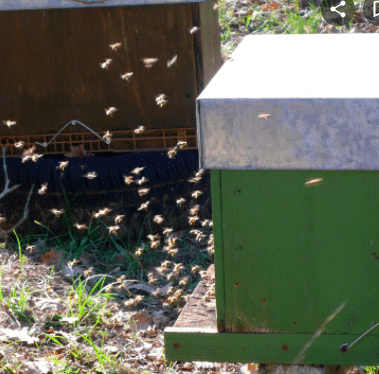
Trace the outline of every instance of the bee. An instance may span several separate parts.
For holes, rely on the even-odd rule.
[[[207,246],[207,251],[210,256],[214,254],[214,246],[209,246],[208,248]]]
[[[198,182],[202,179],[198,177],[194,177],[194,178],[187,180],[191,183],[200,183]]]
[[[173,271],[177,274],[179,273],[180,269],[184,268],[183,267],[183,264],[179,263],[177,264],[175,264],[174,267]]]
[[[147,202],[141,204],[141,205],[138,209],[138,211],[143,210],[143,209],[147,210],[148,206],[150,202],[151,201],[147,201]]]
[[[79,230],[84,229],[88,229],[87,225],[86,224],[82,224],[76,223],[73,225]]]
[[[43,184],[42,185],[41,187],[38,191],[38,193],[41,195],[45,194],[47,189],[48,184],[47,182]]]
[[[161,215],[155,215],[153,221],[157,223],[157,224],[161,224],[163,221],[164,220]]]
[[[108,107],[110,108],[106,108],[105,111],[106,115],[112,117],[115,112],[119,110],[118,109],[114,107]]]
[[[259,113],[258,118],[263,119],[267,119],[272,116],[270,115],[272,114],[260,114]]]
[[[144,63],[146,68],[151,68],[158,60],[158,58],[145,58],[143,59],[142,59]]]
[[[0,223],[5,221],[8,220],[4,217],[0,216]]]
[[[317,178],[306,182],[305,185],[307,187],[315,186],[320,184],[323,180],[323,178]]]
[[[166,260],[162,263],[161,264],[162,267],[167,269],[168,268],[169,268],[172,263],[171,261]]]
[[[73,261],[69,262],[68,261],[68,265],[72,270],[72,266],[73,268],[76,264],[80,263],[80,260],[75,258]]]
[[[22,159],[22,163],[23,163],[27,161],[32,158],[31,156],[27,155],[28,156],[24,156]]]
[[[23,141],[18,141],[20,142],[17,142],[13,145],[17,148],[22,148],[24,146],[25,142]]]
[[[125,216],[126,215],[117,215],[115,218],[115,223],[120,223]]]
[[[172,66],[177,60],[177,55],[175,55],[171,60],[167,61],[167,66],[168,68]]]
[[[36,148],[37,147],[33,145],[32,147],[23,151],[23,156],[32,156]]]
[[[187,142],[185,141],[179,141],[177,144],[177,145],[179,148],[180,149],[186,146],[187,146]]]
[[[83,272],[84,276],[87,277],[91,275],[93,273],[94,269],[95,268],[91,267],[89,268]]]
[[[120,229],[120,226],[116,225],[114,226],[112,226],[108,227],[109,233],[110,234],[117,234],[117,232],[116,231]]]
[[[106,132],[103,136],[103,137],[105,140],[109,140],[111,139],[113,135],[108,131],[106,131]]]
[[[183,291],[182,289],[178,289],[174,294],[175,297],[179,298],[181,295],[182,297]]]
[[[187,201],[185,200],[187,199],[181,198],[177,200],[176,199],[176,203],[181,206],[183,204]]]
[[[171,248],[166,252],[172,256],[174,256],[178,251],[179,250],[175,248]]]
[[[116,43],[110,44],[109,46],[112,50],[117,51],[117,49],[121,47],[122,45],[122,44],[118,42]]]
[[[163,235],[170,234],[173,230],[173,228],[164,228],[163,233]]]
[[[126,72],[125,74],[121,75],[121,77],[122,79],[128,81],[129,83],[129,78],[133,76],[134,73],[132,72]]]
[[[189,221],[189,224],[192,225],[198,220],[199,220],[199,218],[196,214],[195,216],[190,216],[188,217]]]
[[[32,253],[31,252],[35,249],[36,245],[29,245],[25,248],[28,252]]]
[[[184,277],[186,278],[181,279],[179,283],[179,286],[183,286],[187,285],[188,281],[189,281],[189,277]]]
[[[217,3],[215,3],[213,7],[213,8],[216,12],[219,8],[219,4]]]
[[[97,177],[99,175],[95,172],[89,172],[83,176],[89,179],[93,179]]]
[[[136,181],[136,182],[138,185],[142,185],[144,183],[148,182],[148,179],[147,178],[143,176],[142,178]]]
[[[190,34],[193,34],[200,30],[200,27],[196,26],[195,26],[189,30]]]
[[[65,170],[68,164],[68,161],[63,161],[65,162],[60,161],[59,164],[58,168],[62,170],[63,171]]]
[[[93,217],[95,218],[99,218],[101,215],[101,214],[97,212],[98,213],[93,213]]]
[[[150,284],[156,284],[158,281],[158,279],[153,277],[149,279],[148,282]]]
[[[123,175],[124,179],[124,181],[127,185],[131,185],[129,184],[133,183],[133,178],[134,177],[130,176]]]
[[[171,281],[175,279],[175,275],[172,271],[171,273],[167,274],[166,279],[169,281]]]
[[[10,128],[11,126],[16,125],[17,122],[15,121],[9,120],[5,120],[7,121],[2,121],[2,123]]]
[[[204,234],[200,232],[200,234],[199,232],[196,236],[196,241],[201,242],[202,239],[205,238],[205,234]]]
[[[168,243],[169,247],[174,247],[176,244],[178,240],[178,238],[177,237],[173,238],[174,237],[169,237]]]
[[[160,94],[155,98],[157,105],[159,105],[161,107],[167,103],[168,101],[166,100],[167,96],[164,94]]]
[[[203,192],[199,190],[195,191],[190,195],[196,199],[201,195],[203,194]]]
[[[193,215],[197,215],[198,212],[200,208],[200,205],[197,204],[190,209],[190,213]]]
[[[139,302],[143,301],[144,297],[145,296],[139,295],[138,294],[135,298],[135,302],[137,303],[141,303]]]
[[[168,151],[168,157],[171,159],[175,157],[177,153],[177,149],[176,147]]]
[[[140,256],[142,254],[143,250],[143,248],[139,247],[138,246],[135,252],[135,255]]]
[[[99,212],[100,216],[101,214],[102,216],[107,214],[113,210],[109,208],[103,208],[105,209],[100,209]]]
[[[113,60],[111,59],[106,59],[105,62],[101,63],[100,64],[101,68],[105,69],[109,69],[108,68],[110,64]]]
[[[197,173],[195,175],[196,177],[200,177],[205,173],[205,169],[199,169]]]
[[[202,231],[195,229],[193,229],[189,231],[189,233],[197,235],[197,234],[201,232]]]
[[[141,126],[133,131],[137,134],[138,134],[142,133],[145,129],[145,127],[143,126]]]
[[[191,272],[194,273],[198,273],[200,271],[200,267],[198,265],[194,265],[196,266],[191,267]]]
[[[211,233],[210,238],[207,243],[210,245],[214,243],[214,235],[212,234]]]
[[[49,210],[57,217],[58,217],[62,214],[64,213],[64,209],[60,210],[54,209]]]
[[[150,234],[146,236],[148,237],[147,238],[151,241],[159,240],[160,239],[160,235],[158,234],[154,235]]]
[[[136,175],[139,175],[141,171],[142,171],[146,168],[144,167],[136,167],[135,169],[130,172],[134,174]]]
[[[39,158],[43,157],[43,154],[35,154],[31,155],[31,158],[33,162],[37,162]]]

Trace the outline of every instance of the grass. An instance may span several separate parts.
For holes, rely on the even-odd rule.
[[[154,371],[172,373],[178,370],[177,363],[167,362],[164,355],[163,346],[154,325],[160,326],[160,330],[176,317],[200,279],[203,271],[213,262],[213,243],[212,226],[204,221],[200,232],[196,234],[190,224],[183,238],[175,239],[167,232],[161,240],[155,237],[143,238],[141,231],[137,244],[126,242],[110,231],[102,219],[110,212],[101,212],[91,217],[87,228],[78,229],[75,225],[67,198],[64,194],[66,209],[60,218],[67,231],[64,235],[55,236],[47,222],[34,222],[46,230],[45,235],[18,237],[16,232],[4,241],[3,248],[15,250],[0,257],[0,373],[24,373],[26,364],[33,364],[37,371],[63,374],[78,373],[149,373]],[[226,55],[233,51],[238,43],[238,35],[275,32],[282,33],[315,33],[322,20],[321,12],[316,8],[307,18],[300,16],[298,3],[294,3],[294,9],[287,9],[280,15],[277,10],[262,13],[261,7],[251,2],[246,8],[246,15],[236,15],[236,2],[227,4],[225,0],[219,0],[218,11],[221,30],[222,53]],[[208,243],[208,250],[200,250],[186,239],[195,235],[201,243]],[[46,258],[55,262],[42,265],[34,259]],[[366,367],[368,374],[378,373],[378,367]],[[64,271],[72,276],[69,281],[59,275]],[[145,217],[144,225],[151,225],[150,218]],[[145,310],[152,310],[152,316]]]

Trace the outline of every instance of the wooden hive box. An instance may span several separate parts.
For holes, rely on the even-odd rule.
[[[354,84],[350,77],[358,65],[368,72],[376,72],[379,34],[305,34],[301,35],[267,35],[247,36],[197,99],[200,167],[211,170],[212,206],[215,253],[215,284],[216,306],[211,308],[208,301],[200,298],[207,293],[202,285],[196,294],[197,304],[192,301],[182,311],[193,320],[178,319],[177,324],[165,329],[165,352],[169,360],[190,361],[195,360],[241,362],[284,363],[338,365],[377,365],[379,361],[379,301],[378,296],[379,260],[379,76],[372,73],[364,84]]]
[[[13,146],[16,141],[25,141],[26,148],[37,143],[50,143],[47,147],[37,146],[37,153],[61,155],[70,151],[70,146],[82,144],[86,150],[94,152],[120,152],[166,150],[181,140],[188,142],[188,149],[196,149],[196,134],[195,99],[221,65],[220,42],[217,13],[214,9],[214,0],[191,1],[107,0],[102,1],[80,0],[0,0],[0,40],[2,60],[0,72],[0,120],[4,121],[10,119],[18,123],[14,126],[8,127],[1,124],[0,131],[1,146],[8,145],[6,154],[20,156],[22,151]],[[71,120],[77,120],[89,127],[93,132],[79,125],[69,126],[58,136],[53,138]],[[108,129],[113,134],[112,143],[107,145],[101,138]],[[166,94],[167,104],[161,107],[157,105],[156,96]],[[150,68],[145,67],[143,58],[155,58],[159,60]],[[119,110],[111,117],[105,114],[105,108],[115,107]],[[106,59],[113,59],[106,70],[100,66]],[[127,82],[120,77],[127,72],[134,72]],[[146,131],[138,135],[134,130],[143,125]],[[115,51],[109,47],[114,43],[122,44]],[[177,56],[176,62],[169,67],[166,63]],[[199,29],[195,32],[190,32],[195,27]]]

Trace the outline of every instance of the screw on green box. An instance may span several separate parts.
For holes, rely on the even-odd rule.
[[[379,271],[379,76],[373,77],[369,84],[353,87],[345,79],[362,57],[355,55],[350,60],[348,51],[357,47],[368,52],[368,69],[375,69],[372,44],[378,40],[373,34],[347,35],[270,35],[246,37],[229,61],[223,66],[197,100],[198,133],[201,168],[212,169],[212,211],[214,220],[217,330],[165,329],[166,354],[169,359],[245,362],[290,363],[340,365],[379,364],[379,329],[373,328],[379,321],[378,277]],[[332,66],[322,65],[329,60]]]

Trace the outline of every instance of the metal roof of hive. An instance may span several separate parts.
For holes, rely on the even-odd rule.
[[[183,3],[202,2],[207,0],[0,0],[0,11],[13,10],[53,9],[60,8],[82,8],[91,7],[114,6],[148,5],[157,4],[168,4]]]

